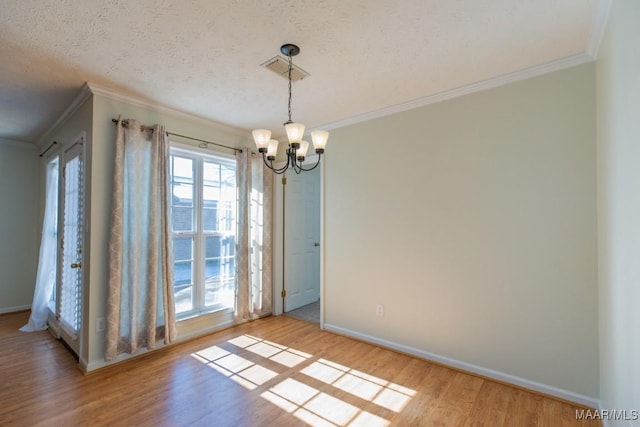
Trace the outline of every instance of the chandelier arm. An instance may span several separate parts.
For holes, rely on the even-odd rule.
[[[320,163],[320,159],[321,155],[322,154],[318,153],[318,159],[314,165],[310,168],[303,168],[301,163],[300,168],[300,170],[303,171],[311,171],[315,169]]]
[[[268,164],[267,159],[264,153],[262,153],[263,155],[263,160],[265,165],[276,174],[281,174],[285,172],[289,166],[288,161],[285,166],[281,168],[277,168],[273,166],[273,162],[271,159]]]
[[[296,174],[300,174],[302,171],[302,162],[298,163],[294,156],[293,158],[292,156],[292,165],[294,170]]]
[[[274,174],[280,175],[284,173],[289,168],[285,167],[281,169],[271,169]]]
[[[269,169],[274,170],[273,166],[273,162],[271,160],[269,164],[267,161],[267,155],[266,157],[265,153],[262,153],[263,162]]]
[[[284,166],[278,169],[279,168],[272,168],[273,171],[277,174],[281,174],[285,172],[289,167],[289,163],[287,162]]]
[[[277,168],[277,173],[280,174],[284,173],[289,167],[289,163],[287,162],[282,168],[278,169]]]

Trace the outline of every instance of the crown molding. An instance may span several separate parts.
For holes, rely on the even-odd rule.
[[[207,126],[215,128],[221,131],[240,136],[246,134],[247,130],[234,127],[199,116],[165,106],[161,104],[142,100],[130,96],[124,95],[90,82],[85,82],[79,93],[68,107],[50,127],[37,139],[36,146],[41,149],[45,147],[50,136],[72,115],[76,112],[81,105],[92,95],[96,95],[117,101],[122,102],[143,108],[150,109],[201,123]]]
[[[587,51],[542,64],[431,95],[340,120],[313,127],[313,129],[320,129],[331,130],[429,105],[538,76],[595,61],[599,46],[603,37],[612,0],[601,0],[597,2],[593,30],[591,34]],[[121,94],[87,81],[71,104],[42,136],[37,139],[36,146],[41,149],[45,146],[50,135],[60,126],[93,94],[147,109],[159,111],[200,123],[237,136],[246,136],[247,130],[211,120],[207,118],[175,109],[159,103],[144,100]],[[0,143],[7,144],[7,140],[0,139]],[[13,145],[22,141],[13,141]]]
[[[69,117],[73,115],[84,102],[90,97],[91,93],[89,86],[85,83],[78,94],[64,112],[59,117],[37,140],[36,144],[38,148],[43,149],[47,145],[47,141],[50,137]]]
[[[20,148],[27,149],[32,149],[32,150],[37,148],[36,144],[29,142],[4,138],[0,137],[0,145]]]
[[[593,57],[585,52],[580,53],[542,64],[499,76],[449,90],[438,93],[403,103],[362,114],[346,119],[328,123],[314,128],[330,130],[402,112],[420,107],[429,105],[508,84],[580,65],[594,61]]]
[[[139,107],[153,110],[163,112],[172,116],[176,116],[200,123],[207,126],[212,127],[224,132],[239,136],[242,135],[246,136],[248,130],[235,127],[200,116],[172,108],[162,104],[151,101],[143,100],[130,96],[121,94],[109,89],[100,86],[93,83],[87,82],[86,85],[93,94],[108,98],[117,101],[122,102]]]
[[[594,15],[591,27],[591,31],[586,51],[591,57],[595,60],[599,51],[600,46],[605,33],[609,15],[611,8],[612,0],[596,0]]]

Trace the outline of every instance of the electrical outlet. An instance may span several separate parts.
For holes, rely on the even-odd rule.
[[[96,327],[96,332],[102,332],[104,331],[106,326],[104,317],[100,318],[97,318]]]
[[[379,316],[383,316],[384,314],[383,305],[377,305],[376,310],[376,315]]]

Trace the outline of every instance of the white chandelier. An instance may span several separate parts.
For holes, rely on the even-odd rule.
[[[315,130],[311,132],[312,143],[318,156],[316,163],[312,167],[306,168],[303,167],[303,163],[306,157],[309,146],[309,142],[302,139],[304,135],[305,125],[300,123],[296,123],[292,121],[291,103],[292,97],[291,93],[292,83],[292,67],[293,69],[292,57],[298,54],[300,50],[298,46],[291,44],[286,44],[280,47],[281,52],[288,57],[288,121],[284,123],[285,128],[288,139],[288,146],[286,151],[287,157],[286,164],[280,167],[274,166],[274,161],[276,157],[279,141],[271,138],[271,131],[266,129],[258,129],[251,131],[259,152],[263,157],[264,162],[275,174],[282,174],[291,167],[298,174],[304,171],[310,171],[316,168],[320,162],[320,157],[324,153],[329,134],[327,131],[319,130]]]

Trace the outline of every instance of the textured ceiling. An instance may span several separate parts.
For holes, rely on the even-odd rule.
[[[0,14],[0,138],[34,142],[50,127],[78,94],[85,80],[119,93],[149,101],[241,129],[264,127],[277,130],[286,119],[287,80],[258,65],[279,53],[280,45],[289,41],[300,46],[301,52],[293,61],[311,76],[293,84],[293,119],[312,127],[333,123],[550,62],[589,52],[601,0],[277,0],[231,0],[214,2],[206,0],[2,0]]]

